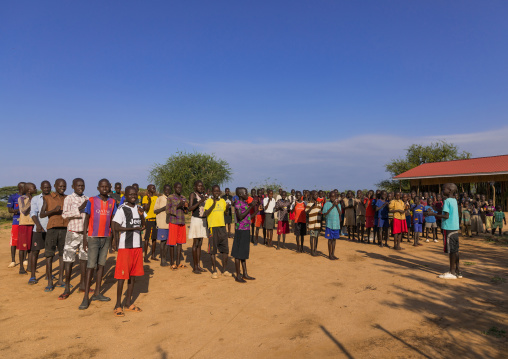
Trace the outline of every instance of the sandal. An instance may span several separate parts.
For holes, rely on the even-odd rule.
[[[89,289],[89,294],[94,294],[94,289],[89,288],[91,289]],[[80,293],[84,293],[87,291],[80,289],[77,291]]]
[[[138,307],[133,304],[129,307],[124,309],[126,310],[124,311],[136,312],[140,312],[142,311],[141,308]]]
[[[37,279],[35,278],[37,277],[31,277],[28,282],[29,285],[33,285],[38,283]]]
[[[123,312],[121,307],[119,307],[114,309],[114,313],[115,317],[123,317],[125,316],[124,312]]]
[[[172,265],[170,268],[173,270],[177,270],[179,268],[175,265]]]
[[[67,299],[70,295],[70,293],[65,293],[61,294],[58,298],[58,300],[63,300]]]
[[[178,265],[178,268],[183,268],[181,269],[188,267],[186,265],[182,264]]]
[[[46,286],[44,291],[47,292],[52,292],[54,290],[54,286]]]

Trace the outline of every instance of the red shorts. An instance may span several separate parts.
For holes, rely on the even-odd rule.
[[[126,249],[118,249],[118,252],[114,277],[116,279],[129,279],[134,276],[144,276],[143,261],[143,248],[128,248]]]
[[[181,225],[169,223],[169,232],[168,236],[167,245],[176,246],[174,245],[181,244],[185,244],[186,242],[186,227],[185,225]]]
[[[407,223],[405,219],[403,220],[397,219],[393,219],[393,234],[404,233],[408,232],[407,227]]]
[[[258,217],[254,215],[255,211],[255,210],[253,207],[250,211],[251,219],[251,224],[255,224],[256,220],[256,217]]]
[[[30,250],[32,241],[33,225],[19,225],[18,228],[17,249],[25,251],[26,250]]]
[[[255,223],[255,227],[263,227],[265,220],[265,216],[263,215],[257,214],[259,215],[256,215]]]
[[[294,221],[295,219],[295,213],[294,211],[290,211],[289,214],[289,220]]]
[[[289,232],[289,223],[286,221],[278,221],[277,226],[277,234],[288,234]]]
[[[10,245],[13,246],[17,246],[18,238],[18,225],[13,224],[11,228],[11,234]]]
[[[373,228],[374,226],[374,216],[366,216],[366,220],[365,227],[368,228]]]

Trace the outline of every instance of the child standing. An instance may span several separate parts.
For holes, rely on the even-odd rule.
[[[279,250],[280,240],[282,234],[283,241],[282,248],[286,248],[285,245],[286,234],[290,233],[289,232],[289,211],[291,203],[286,197],[287,194],[286,191],[281,191],[281,199],[278,200],[275,206],[274,211],[279,213],[278,214],[277,233],[278,237],[277,248],[275,249]]]
[[[429,198],[427,203],[429,204],[424,208],[425,222],[426,238],[426,242],[429,242],[429,228],[433,235],[433,241],[438,243],[437,238],[437,230],[436,217],[433,215],[429,215],[429,213],[438,213],[433,209],[434,200],[433,198]]]
[[[75,178],[72,183],[73,193],[65,198],[62,213],[62,217],[68,221],[63,254],[63,260],[64,262],[66,283],[64,293],[59,296],[58,300],[66,300],[70,295],[70,283],[72,271],[72,266],[75,261],[77,251],[79,251],[80,271],[81,275],[80,284],[80,292],[84,292],[86,288],[85,284],[86,272],[86,267],[88,259],[88,255],[83,248],[83,240],[84,222],[85,214],[84,210],[88,202],[88,197],[83,194],[85,189],[85,183],[83,179],[79,178]]]
[[[45,243],[46,271],[46,276],[48,281],[48,285],[45,289],[46,293],[54,290],[52,275],[52,262],[57,249],[59,254],[59,270],[57,287],[65,287],[63,276],[63,251],[64,247],[68,221],[62,217],[62,211],[65,198],[66,181],[60,178],[55,181],[54,186],[55,192],[43,197],[43,204],[40,216],[42,218],[49,217],[47,227],[47,231]]]
[[[182,244],[186,244],[186,236],[185,215],[188,211],[188,203],[182,194],[182,184],[178,182],[174,184],[174,193],[168,197],[167,212],[169,216],[169,229],[167,245],[170,245],[170,259],[171,269],[176,270],[186,268],[186,265],[180,263],[182,248]],[[177,247],[176,264],[174,264],[174,250],[175,246]]]
[[[28,284],[37,284],[38,282],[35,275],[37,264],[37,260],[41,249],[45,248],[45,241],[48,218],[41,218],[40,213],[43,203],[43,197],[50,194],[51,190],[51,185],[49,181],[42,181],[40,187],[42,194],[32,197],[30,215],[34,223],[34,231],[32,235],[32,246],[30,254],[30,265],[31,275]]]
[[[134,312],[142,312],[140,308],[132,304],[132,295],[135,281],[135,277],[144,275],[143,262],[143,250],[142,245],[141,232],[145,224],[144,213],[143,209],[135,204],[138,193],[134,187],[128,186],[125,190],[125,195],[126,201],[118,209],[113,218],[114,231],[120,234],[117,241],[117,235],[113,243],[113,248],[118,247],[118,253],[116,263],[114,276],[117,281],[117,299],[114,310],[115,317],[124,317],[124,313],[121,301],[125,279],[128,280],[128,286],[125,298],[125,311]]]
[[[426,206],[423,205],[423,201],[417,195],[414,200],[415,204],[413,208],[413,225],[415,237],[414,238],[414,242],[413,246],[422,246],[419,242],[420,235],[424,232],[423,231],[424,213]],[[428,201],[430,202],[431,200],[429,197]]]
[[[326,220],[325,238],[328,239],[328,244],[329,260],[335,260],[339,259],[335,256],[335,250],[336,240],[340,238],[340,212],[341,214],[340,202],[337,198],[335,192],[330,192],[330,200],[326,202],[323,208],[322,212]]]
[[[321,220],[320,216],[322,211],[322,204],[318,200],[318,192],[314,190],[310,195],[310,202],[307,203],[306,209],[306,213],[308,216],[308,226],[310,233],[310,254],[313,256],[317,256],[317,247],[318,239],[321,227]]]
[[[353,192],[348,190],[346,197],[343,201],[345,211],[344,216],[344,224],[347,228],[348,236],[348,240],[355,240],[355,212],[354,205]]]
[[[227,230],[228,237],[231,237],[231,233],[232,215],[232,211],[231,207],[232,203],[232,195],[230,194],[230,190],[229,188],[225,188],[225,193],[222,197],[229,206],[229,208],[225,210],[224,219]]]
[[[143,208],[146,214],[145,219],[146,223],[145,224],[145,261],[149,263],[148,256],[148,247],[151,240],[151,250],[150,259],[155,260],[157,233],[157,228],[156,215],[154,212],[155,205],[157,198],[155,185],[149,184],[147,187],[147,195],[143,197],[142,202]]]
[[[12,268],[16,266],[15,259],[18,237],[19,216],[20,217],[18,198],[23,194],[24,190],[25,182],[19,182],[17,186],[18,190],[18,193],[13,194],[8,197],[7,207],[9,213],[13,214],[13,218],[12,222],[10,243],[11,251],[11,262],[8,266],[8,268]]]
[[[272,247],[273,234],[273,230],[275,226],[274,208],[275,208],[276,201],[273,197],[273,190],[269,189],[267,193],[267,197],[263,198],[263,209],[265,214],[264,227],[266,230],[266,236],[267,240],[265,242],[266,246]]]
[[[32,240],[32,235],[34,223],[30,216],[31,202],[32,195],[36,193],[36,186],[32,183],[26,183],[24,187],[23,193],[18,199],[18,206],[20,214],[19,220],[18,235],[17,248],[19,252],[20,269],[18,274],[28,274],[24,267],[25,263],[25,259],[28,251],[30,251]]]
[[[470,207],[468,201],[465,201],[463,205],[462,206],[461,220],[464,231],[464,235],[467,236],[472,237],[471,226],[471,214]]]
[[[161,257],[160,266],[163,267],[169,266],[168,265],[166,257],[167,253],[167,242],[169,234],[169,224],[167,219],[166,208],[171,191],[171,187],[168,183],[163,186],[163,194],[157,197],[154,208],[154,214],[156,215],[157,233],[157,239],[160,243],[161,251],[160,259]]]
[[[395,199],[390,202],[389,207],[389,213],[393,213],[394,218],[393,221],[393,229],[392,229],[394,236],[394,250],[400,250],[402,249],[400,245],[402,236],[402,234],[407,232],[407,225],[405,215],[405,209],[406,211],[405,203],[401,199],[401,194],[398,190],[395,194]]]
[[[304,241],[304,237],[307,233],[306,214],[305,210],[307,205],[302,198],[302,194],[299,190],[296,193],[296,199],[294,207],[295,219],[294,233],[296,237],[297,247],[297,253],[303,253]]]
[[[235,259],[236,274],[235,281],[240,283],[244,283],[248,280],[254,280],[255,278],[248,275],[247,271],[246,260],[249,259],[250,245],[250,223],[251,209],[257,212],[258,204],[254,201],[247,205],[248,193],[247,189],[243,187],[236,188],[236,195],[240,198],[235,204],[235,209],[237,221],[233,244],[231,254]],[[240,274],[240,264],[242,265],[243,275]]]
[[[358,237],[359,241],[364,242],[364,234],[366,222],[366,208],[365,204],[363,191],[359,190],[357,192],[357,197],[355,201],[356,224],[356,230]],[[367,236],[367,243],[369,243],[369,240]]]
[[[503,223],[503,220],[505,225],[506,225],[506,220],[504,212],[502,212],[501,208],[502,207],[498,205],[496,206],[496,210],[494,213],[494,220],[492,226],[492,235],[494,235],[497,228],[499,229],[499,235],[500,237],[502,235]]]
[[[443,184],[442,192],[445,199],[442,210],[442,214],[435,214],[436,218],[442,218],[442,224],[444,248],[444,252],[449,254],[450,262],[450,271],[441,275],[438,278],[447,279],[463,278],[459,268],[459,218],[457,200],[453,197],[457,190],[457,186],[452,183]]]
[[[194,192],[190,194],[189,201],[189,210],[192,214],[188,238],[193,240],[192,252],[193,254],[193,274],[200,274],[205,271],[200,265],[200,259],[202,243],[204,238],[207,237],[206,224],[206,219],[204,216],[204,207],[206,199],[204,192],[204,187],[202,181],[199,180],[194,182]]]
[[[84,310],[88,308],[90,300],[89,297],[92,275],[93,271],[97,268],[96,281],[96,286],[91,299],[93,301],[97,300],[103,302],[112,300],[100,293],[106,260],[112,237],[111,224],[112,219],[117,210],[116,201],[108,195],[111,190],[111,185],[108,179],[101,179],[98,183],[99,196],[89,198],[84,210],[85,214],[83,229],[83,248],[88,254],[87,266],[84,297],[79,309]]]
[[[387,201],[387,192],[383,190],[380,194],[380,198],[376,200],[375,205],[375,211],[377,215],[377,233],[379,246],[383,248],[383,239],[384,241],[384,246],[389,247],[387,242],[388,240],[389,218],[389,201]]]
[[[222,254],[222,258],[223,274],[226,276],[233,276],[227,269],[228,257],[229,251],[228,238],[225,226],[224,217],[224,213],[228,206],[225,201],[225,200],[220,197],[220,187],[215,184],[212,188],[213,197],[208,199],[205,203],[204,210],[205,210],[204,215],[207,219],[208,226],[212,236],[212,240],[210,243],[209,251],[212,257],[212,278],[217,279],[219,275],[216,269],[216,257],[218,251]]]

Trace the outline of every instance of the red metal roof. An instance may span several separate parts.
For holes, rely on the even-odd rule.
[[[454,176],[481,175],[491,175],[503,173],[508,173],[508,155],[499,155],[501,156],[482,157],[463,160],[459,160],[440,162],[426,163],[416,167],[397,176],[393,177],[395,179],[409,179]]]

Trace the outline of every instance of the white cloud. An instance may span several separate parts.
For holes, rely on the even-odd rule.
[[[389,176],[384,170],[384,164],[392,159],[404,156],[406,148],[414,143],[425,144],[439,140],[444,140],[458,145],[460,149],[471,152],[474,157],[508,154],[508,147],[505,142],[508,137],[508,126],[498,130],[470,133],[415,137],[410,135],[406,137],[385,135],[365,134],[349,137],[343,136],[335,141],[321,142],[318,138],[304,142],[295,142],[287,141],[275,143],[256,143],[251,141],[213,142],[192,145],[205,151],[213,153],[229,162],[234,172],[232,185],[247,185],[252,182],[261,181],[267,177],[276,178],[289,188],[337,188],[341,189],[372,188],[375,183]]]

